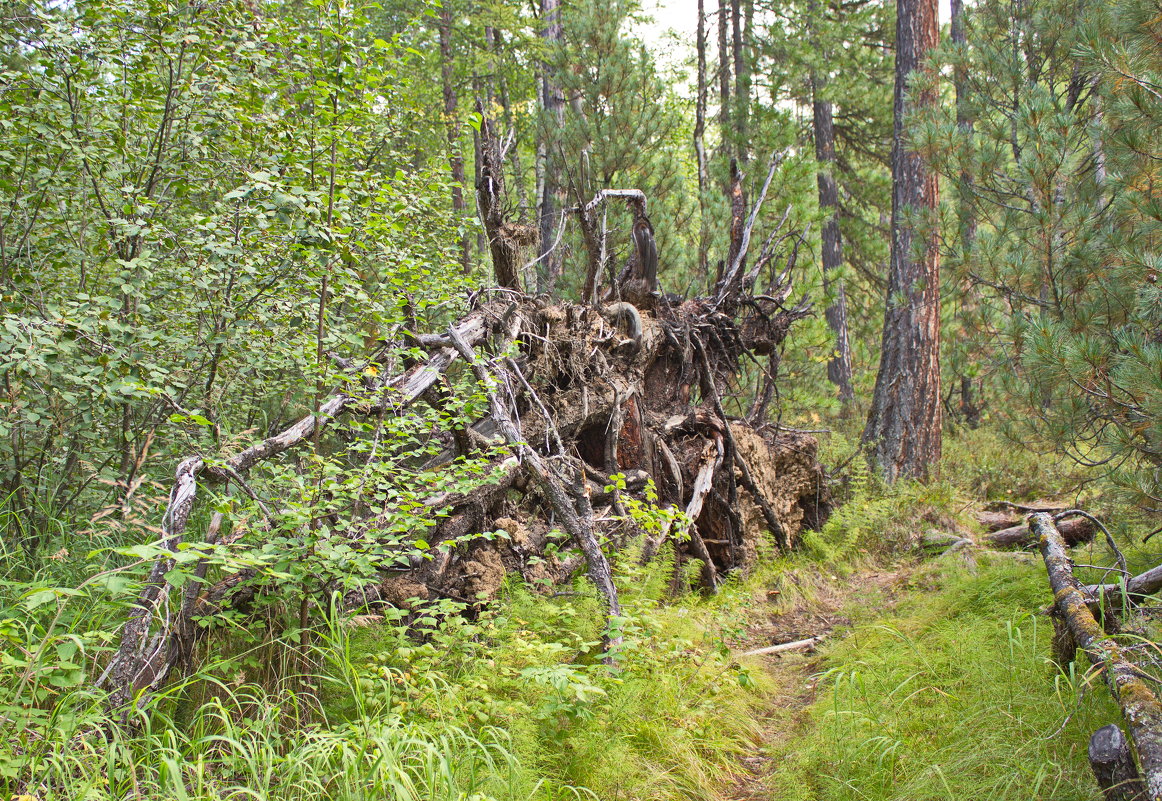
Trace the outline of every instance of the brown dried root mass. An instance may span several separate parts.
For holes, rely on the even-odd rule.
[[[662,506],[689,508],[699,473],[715,455],[717,444],[733,440],[733,451],[714,472],[700,507],[690,541],[675,542],[680,558],[711,560],[714,569],[703,576],[748,570],[759,557],[762,540],[773,532],[755,495],[745,487],[741,463],[777,521],[788,546],[792,548],[804,526],[820,526],[830,509],[823,471],[817,460],[817,441],[810,435],[755,428],[741,420],[722,421],[709,402],[708,387],[736,369],[738,333],[724,316],[708,324],[696,303],[637,314],[640,321],[625,319],[619,308],[521,302],[518,355],[500,371],[515,401],[514,409],[524,441],[552,458],[572,459],[583,473],[596,527],[615,548],[639,535],[624,519],[624,497],[642,498],[646,480],[654,482]],[[438,593],[473,601],[494,597],[505,575],[514,574],[543,589],[568,578],[582,564],[579,559],[559,558],[549,542],[568,547],[563,533],[550,526],[552,515],[540,492],[520,482],[487,488],[462,501],[428,539],[436,549],[442,540],[495,529],[504,534],[434,558],[417,571],[421,581]],[[628,489],[620,493],[605,492],[609,474],[625,474]],[[713,376],[697,369],[694,348],[705,347]],[[475,426],[485,436],[496,431],[488,418]],[[662,544],[649,543],[646,559]]]
[[[517,575],[536,588],[571,581],[582,567],[604,596],[610,618],[620,613],[610,566],[629,544],[644,540],[625,514],[627,498],[643,499],[647,481],[655,485],[660,505],[684,509],[695,522],[684,539],[668,531],[627,552],[648,561],[669,538],[678,560],[702,561],[702,584],[712,590],[729,571],[746,571],[759,557],[764,536],[792,548],[804,526],[820,526],[830,507],[815,439],[724,417],[722,401],[746,354],[766,353],[769,368],[791,323],[806,314],[806,307],[736,307],[729,316],[704,299],[672,305],[654,295],[642,309],[621,301],[600,306],[557,304],[509,292],[477,307],[443,334],[417,336],[430,358],[372,387],[372,402],[337,394],[323,404],[320,418],[310,417],[228,459],[229,473],[195,456],[181,463],[164,534],[173,548],[184,538],[201,481],[221,481],[244,475],[256,464],[308,442],[315,431],[342,414],[409,413],[409,406],[421,400],[438,406],[456,402],[437,386],[441,374],[458,364],[466,365],[490,400],[490,413],[463,432],[445,432],[446,451],[426,465],[432,471],[464,454],[491,455],[499,481],[466,494],[428,499],[430,505],[447,513],[428,531],[416,531],[432,549],[408,571],[390,570],[374,583],[346,595],[347,606],[387,605],[407,607],[413,599],[453,598],[475,605],[495,596],[507,576]],[[245,614],[251,600],[267,590],[258,575],[225,576],[203,594],[174,609],[178,597],[166,579],[169,563],[162,558],[154,567],[106,674],[116,708],[158,686],[185,663],[205,629],[191,622],[229,607]],[[610,474],[623,474],[626,489],[607,492]],[[374,537],[378,528],[372,518],[356,536]]]

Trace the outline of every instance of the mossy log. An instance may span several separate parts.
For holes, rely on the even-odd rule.
[[[1089,608],[1089,600],[1075,576],[1064,538],[1047,513],[1035,513],[1028,518],[1029,532],[1036,538],[1046,566],[1056,609],[1077,646],[1083,650],[1094,667],[1102,671],[1115,700],[1119,704],[1137,752],[1149,800],[1162,801],[1162,705],[1126,652],[1115,640],[1107,636]]]

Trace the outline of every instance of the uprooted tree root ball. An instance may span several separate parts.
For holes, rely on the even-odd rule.
[[[582,566],[606,603],[606,646],[616,647],[620,607],[611,562],[626,557],[649,563],[668,540],[676,557],[674,587],[686,580],[682,562],[700,562],[700,585],[712,592],[728,572],[746,572],[760,555],[759,541],[768,533],[780,550],[792,548],[804,526],[819,527],[831,508],[815,439],[768,423],[782,343],[793,323],[811,313],[805,299],[790,307],[792,255],[780,273],[773,267],[775,251],[768,241],[748,270],[746,259],[750,234],[775,167],[749,215],[736,203],[729,259],[721,263],[713,297],[678,300],[657,291],[656,253],[644,195],[636,190],[607,190],[573,209],[593,246],[583,303],[571,304],[521,293],[515,247],[508,247],[495,145],[487,119],[480,186],[482,217],[491,242],[497,288],[476,294],[467,313],[440,335],[408,332],[408,342],[427,356],[393,361],[390,345],[364,359],[335,358],[356,380],[292,426],[230,457],[192,456],[179,464],[163,523],[164,546],[122,631],[120,645],[101,680],[127,720],[131,703],[189,667],[196,643],[207,634],[195,621],[225,610],[246,616],[258,596],[276,591],[257,569],[240,569],[201,589],[199,584],[175,585],[170,573],[199,495],[199,483],[233,484],[260,503],[245,481],[250,468],[310,443],[317,453],[320,433],[341,416],[405,418],[419,413],[418,400],[443,413],[464,405],[455,392],[472,392],[488,411],[435,433],[444,448],[421,465],[429,475],[450,474],[463,459],[487,460],[485,483],[410,500],[434,512],[414,535],[421,552],[388,553],[378,574],[345,591],[343,607],[407,606],[410,599],[450,598],[476,605],[494,597],[506,575],[518,574],[533,586],[549,588],[572,579]],[[598,300],[598,278],[613,271],[591,215],[597,204],[624,199],[633,211],[633,250],[619,276]],[[758,366],[759,384],[746,415],[733,414],[743,358]],[[370,508],[346,536],[375,541],[382,523]],[[662,524],[640,528],[631,512],[649,500],[665,511]],[[222,548],[217,512],[199,544]],[[311,600],[302,596],[299,628],[311,626]],[[444,375],[452,368],[460,373],[459,390]]]

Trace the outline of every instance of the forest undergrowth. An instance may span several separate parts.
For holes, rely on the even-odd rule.
[[[791,556],[768,554],[751,577],[731,580],[717,595],[671,597],[673,555],[639,569],[630,553],[620,563],[624,645],[604,664],[598,597],[584,580],[548,596],[510,580],[498,601],[473,615],[465,603],[447,600],[335,620],[304,652],[296,632],[275,633],[261,649],[219,648],[190,676],[147,702],[138,732],[113,724],[89,674],[109,620],[124,604],[112,582],[80,581],[101,553],[59,553],[33,574],[10,553],[6,587],[26,589],[4,597],[0,691],[7,725],[0,760],[6,793],[41,799],[157,798],[392,799],[711,799],[735,796],[796,799],[1097,798],[1083,753],[1087,734],[1117,715],[1094,677],[1059,669],[1049,659],[1050,621],[1039,613],[1049,599],[1043,568],[1034,554],[957,553],[925,559],[918,544],[927,531],[973,532],[972,511],[988,498],[1027,500],[1075,487],[1071,500],[1101,505],[1100,486],[1078,484],[1069,469],[1043,469],[1034,455],[1020,456],[992,434],[971,432],[949,442],[942,481],[884,488],[861,468],[849,468],[843,506]],[[814,656],[739,657],[746,648],[821,633],[829,636]],[[841,462],[855,445],[838,432],[830,436],[825,458]],[[1114,520],[1118,540],[1134,542],[1133,520]],[[1094,545],[1083,561],[1096,565],[1108,557]],[[31,593],[32,585],[77,588]],[[1146,564],[1157,556],[1137,551],[1131,558]]]

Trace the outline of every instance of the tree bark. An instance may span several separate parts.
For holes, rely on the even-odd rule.
[[[863,439],[875,464],[889,482],[901,477],[926,478],[940,459],[942,415],[939,360],[940,300],[939,256],[935,226],[916,219],[921,214],[934,215],[938,198],[937,176],[927,170],[920,155],[908,149],[904,121],[912,108],[937,102],[932,91],[909,96],[908,80],[938,42],[937,0],[897,0],[897,40],[892,159],[893,194],[891,227],[892,241],[880,363],[871,408]]]
[[[460,126],[457,118],[458,99],[453,80],[454,70],[452,47],[452,13],[449,4],[445,3],[439,12],[439,41],[441,64],[441,83],[445,126],[452,183],[451,191],[453,211],[458,223],[463,224],[466,205],[464,195],[465,175],[463,154],[460,139]],[[459,240],[462,270],[467,273],[471,267],[468,239],[463,233]]]
[[[511,103],[508,90],[508,83],[501,71],[501,63],[504,58],[502,51],[504,42],[500,33],[495,27],[490,26],[486,30],[486,39],[490,45],[493,57],[493,70],[497,75],[499,101],[502,109],[505,126],[511,130],[514,126]],[[529,203],[520,153],[521,148],[515,145],[509,148],[509,156],[511,163],[512,175],[516,190],[519,222],[523,224],[528,221]]]
[[[1127,740],[1119,725],[1111,724],[1099,729],[1091,736],[1088,747],[1088,758],[1097,783],[1102,790],[1105,801],[1146,801],[1145,790]]]
[[[704,279],[708,278],[708,256],[709,242],[706,204],[707,190],[707,160],[704,140],[707,102],[707,66],[706,55],[707,39],[705,9],[705,0],[698,0],[697,11],[698,16],[696,41],[697,59],[697,84],[696,111],[693,141],[696,158],[699,198],[700,220],[698,260],[700,272]]]
[[[733,144],[730,140],[733,132],[731,126],[731,106],[733,101],[731,72],[730,13],[729,0],[719,0],[718,15],[719,84],[719,119],[722,143],[721,148],[724,159],[728,164],[733,155]]]
[[[1002,548],[1016,548],[1032,546],[1036,544],[1036,540],[1029,531],[1026,525],[1022,524],[998,530],[986,536],[986,542],[993,547]],[[1096,529],[1092,522],[1085,518],[1073,518],[1059,523],[1058,528],[1068,546],[1073,546],[1093,539]]]
[[[971,173],[966,169],[961,169],[958,181],[958,207],[962,252],[968,253],[975,239],[976,221],[971,202],[972,182]],[[969,110],[968,75],[966,67],[958,63],[953,72],[953,78],[956,101],[956,116],[958,128],[962,136],[970,141],[973,135],[974,127]],[[963,0],[951,0],[951,15],[950,36],[951,42],[959,48],[968,47],[964,27],[964,15]]]
[[[564,124],[565,100],[560,84],[554,79],[552,63],[543,63],[541,92],[543,117],[541,126],[543,169],[543,178],[538,212],[540,236],[538,254],[537,285],[540,292],[549,292],[561,270],[561,256],[554,248],[560,224],[559,212],[562,205],[564,185],[562,181],[559,148],[561,131]],[[563,29],[560,13],[560,0],[541,0],[542,37],[547,50],[551,53],[563,42]]]
[[[1111,583],[1085,586],[1084,591],[1090,599],[1091,608],[1120,611],[1127,600],[1134,603],[1139,601],[1162,590],[1162,565],[1150,569],[1127,580],[1124,595],[1120,583]]]
[[[478,210],[489,245],[496,284],[504,288],[520,290],[520,267],[519,248],[505,222],[503,205],[504,191],[504,179],[498,140],[492,128],[493,123],[484,112],[483,107],[478,104],[478,109],[481,113],[479,178],[476,193]]]
[[[820,165],[817,180],[819,205],[825,216],[821,234],[824,289],[835,298],[825,311],[825,317],[835,339],[834,356],[828,361],[828,379],[836,386],[839,398],[845,405],[853,401],[851,354],[848,332],[845,292],[842,279],[835,274],[842,268],[842,239],[839,225],[838,188],[834,173],[836,159],[835,154],[832,103],[821,96],[826,83],[815,73],[811,74],[813,98],[813,120],[816,158]]]
[[[731,0],[732,57],[734,73],[734,94],[732,101],[734,107],[732,115],[734,127],[733,135],[736,155],[742,165],[748,161],[748,147],[747,124],[749,93],[749,80],[746,55],[741,0]]]

